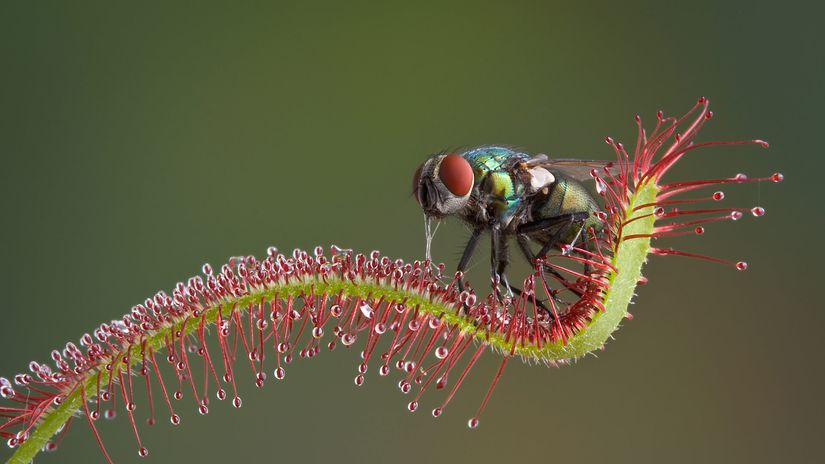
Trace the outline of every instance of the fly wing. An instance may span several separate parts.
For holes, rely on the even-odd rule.
[[[544,168],[551,171],[558,171],[576,180],[581,181],[592,180],[591,171],[595,168],[600,175],[604,175],[604,169],[607,168],[612,175],[617,172],[611,161],[603,160],[561,159],[548,159],[546,155],[538,155],[525,162],[527,168]]]

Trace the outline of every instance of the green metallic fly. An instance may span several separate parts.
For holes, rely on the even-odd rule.
[[[557,248],[566,253],[580,241],[582,249],[589,250],[596,246],[583,235],[590,231],[597,235],[603,230],[603,223],[598,219],[599,205],[590,191],[582,182],[593,179],[593,169],[610,169],[611,162],[597,160],[551,159],[544,155],[533,156],[500,146],[483,146],[455,153],[444,152],[433,155],[418,167],[413,180],[413,192],[426,217],[427,255],[429,259],[431,237],[430,225],[432,220],[452,216],[458,217],[471,228],[472,233],[460,259],[457,270],[463,273],[466,269],[483,232],[489,230],[491,237],[491,276],[495,284],[501,283],[509,292],[518,294],[522,291],[508,283],[505,273],[509,260],[508,246],[510,239],[515,238],[525,258],[531,263]],[[564,278],[555,270],[544,266],[544,271],[564,282]],[[537,253],[532,252],[531,241],[541,246]],[[463,290],[463,280],[459,278],[459,288]],[[573,288],[567,287],[579,296],[580,292]]]

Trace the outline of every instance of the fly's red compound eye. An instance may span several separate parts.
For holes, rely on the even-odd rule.
[[[467,160],[460,156],[455,154],[450,154],[443,158],[440,164],[438,175],[440,179],[450,192],[457,196],[463,197],[469,193],[472,188],[474,180],[473,170]]]

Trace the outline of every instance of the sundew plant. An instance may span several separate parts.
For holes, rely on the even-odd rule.
[[[140,429],[161,419],[179,427],[183,411],[205,415],[224,401],[240,409],[243,389],[285,380],[291,362],[312,358],[332,349],[352,349],[356,357],[355,387],[363,385],[370,375],[394,376],[410,413],[425,409],[435,418],[447,413],[448,405],[465,382],[486,382],[489,386],[468,426],[475,429],[508,362],[516,359],[530,365],[562,366],[602,348],[623,320],[631,317],[627,309],[637,285],[648,281],[641,271],[649,255],[691,257],[745,270],[748,264],[657,245],[659,238],[703,234],[707,224],[766,214],[762,207],[726,207],[720,185],[783,180],[781,173],[753,179],[739,173],[728,178],[670,182],[667,175],[681,159],[699,148],[736,144],[768,145],[763,141],[697,142],[697,133],[712,118],[708,100],[702,97],[689,112],[680,118],[657,114],[653,129],[646,131],[637,115],[638,136],[633,150],[607,137],[616,158],[611,169],[591,170],[602,205],[595,215],[603,226],[598,234],[592,227],[576,242],[534,260],[534,272],[525,279],[522,292],[514,295],[460,288],[461,273],[450,274],[427,259],[411,262],[382,256],[377,250],[364,255],[334,246],[282,253],[272,246],[264,257],[235,257],[219,267],[204,265],[200,274],[178,284],[168,293],[161,290],[123,315],[52,351],[48,362],[31,361],[28,372],[0,379],[0,435],[14,451],[9,463],[29,463],[41,450],[56,451],[70,423],[86,423],[99,445],[103,458],[111,463],[116,456],[105,447],[102,420],[120,416],[131,423],[137,454],[147,457],[150,448],[141,440]],[[499,357],[500,365],[492,379],[474,379],[469,373],[482,355]]]

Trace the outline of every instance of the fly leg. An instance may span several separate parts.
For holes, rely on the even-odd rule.
[[[532,222],[524,224],[518,228],[518,241],[524,255],[531,264],[534,264],[535,259],[545,257],[549,250],[557,246],[561,240],[575,223],[579,223],[587,219],[589,213],[583,212],[571,213]],[[531,252],[527,242],[527,234],[547,229],[558,226],[558,229],[542,247],[538,254],[534,254]],[[554,269],[548,267],[542,266],[544,272],[552,275],[564,283],[566,280],[559,272]],[[581,291],[569,287],[567,288],[579,297],[583,295]]]
[[[506,268],[509,264],[509,258],[508,243],[506,239],[502,239],[498,252],[498,266],[496,271],[501,280],[501,281],[510,294],[508,296],[512,297],[514,295],[519,297],[524,293],[522,289],[515,286],[510,283],[505,273]],[[542,302],[537,301],[537,304],[543,309],[549,313],[550,311],[544,306]]]
[[[484,228],[475,228],[473,231],[466,245],[458,264],[457,271],[462,273],[462,275],[458,280],[458,286],[459,292],[464,292],[464,279],[463,275],[475,250]]]
[[[509,264],[509,248],[507,236],[501,233],[501,230],[496,226],[491,227],[491,278],[495,289],[499,283],[507,290],[507,296],[512,298],[514,294],[521,295],[522,290],[511,285],[505,274],[506,269]]]
[[[534,254],[529,246],[527,234],[517,234],[517,241],[525,258],[531,265],[535,265],[535,261],[541,256],[545,256],[542,254]],[[552,275],[561,281],[565,281],[566,280],[563,275],[554,269],[549,267],[541,266],[544,273]],[[569,289],[580,297],[583,295],[577,289]],[[544,254],[546,254],[545,250]]]
[[[523,234],[518,234],[516,238],[521,251],[524,256],[531,265],[533,265],[536,258],[529,246],[528,237]],[[548,315],[553,319],[553,312],[542,302],[537,299],[536,304]],[[548,268],[544,268],[543,271],[552,274],[558,274],[558,272],[553,269]],[[516,293],[520,294],[521,290]],[[561,277],[560,273],[558,277]]]
[[[499,261],[501,246],[501,231],[498,225],[493,225],[490,230],[491,234],[491,250],[490,254],[491,260],[491,279],[494,291],[497,289],[500,278],[499,269]],[[502,265],[506,267],[506,262]]]
[[[568,233],[571,227],[576,223],[580,223],[587,218],[587,213],[572,213],[557,217],[560,218],[564,218],[564,220],[559,222],[561,225],[554,235],[549,239],[541,249],[537,256],[544,257],[550,249],[556,247],[564,236]],[[574,246],[582,232],[581,228],[579,232],[571,245]],[[554,220],[558,218],[550,218]]]
[[[544,230],[557,226],[559,226],[557,230],[550,239],[546,242],[541,251],[537,256],[542,258],[552,248],[557,246],[562,237],[568,232],[570,227],[575,223],[583,222],[588,216],[588,212],[578,212],[565,214],[524,224],[518,228],[518,234],[527,234]]]
[[[583,221],[588,217],[588,213],[581,212],[566,214],[525,224],[518,228],[517,240],[523,254],[530,264],[534,265],[537,259],[545,257],[551,248],[556,247],[564,236],[568,234],[572,226]],[[544,230],[553,227],[559,227],[556,231],[542,247],[538,254],[534,254],[529,246],[528,239],[528,233]],[[583,292],[567,283],[567,279],[563,275],[553,268],[542,265],[540,265],[541,272],[540,277],[544,280],[544,274],[550,274],[559,280],[564,286],[578,297],[582,296]],[[539,305],[552,317],[552,313],[544,304]],[[557,304],[560,301],[553,295],[549,295]]]
[[[497,247],[494,246],[493,250],[496,254],[497,263],[495,269],[494,279],[496,274],[508,292],[508,297],[512,297],[514,293],[521,296],[522,290],[510,284],[505,273],[506,269],[509,264],[509,244],[506,236],[499,235],[497,245]]]
[[[589,232],[593,231],[592,228],[585,231],[583,225],[579,233],[583,235],[582,242],[582,247],[587,251],[591,253],[597,252],[598,244],[598,237],[594,231],[594,236],[592,242],[588,237]],[[583,274],[587,276],[591,275],[593,271],[593,267],[588,260],[584,265],[584,270]]]

